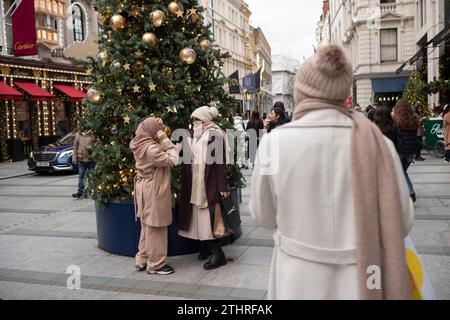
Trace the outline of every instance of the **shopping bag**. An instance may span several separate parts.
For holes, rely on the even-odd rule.
[[[221,199],[221,208],[222,216],[226,230],[231,233],[237,233],[240,228],[241,222],[239,208],[234,202],[233,198],[231,196]]]
[[[423,267],[423,265],[412,240],[409,236],[405,240],[406,257],[408,268],[410,281],[411,297],[414,300],[438,300],[431,282]]]

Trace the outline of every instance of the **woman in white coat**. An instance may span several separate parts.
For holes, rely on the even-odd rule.
[[[295,104],[294,121],[263,137],[260,144],[255,168],[252,179],[250,211],[258,224],[266,228],[275,230],[275,245],[269,285],[269,299],[409,299],[410,295],[404,245],[404,238],[411,231],[413,220],[413,209],[403,171],[393,144],[384,137],[379,129],[361,115],[344,109],[344,103],[349,94],[352,83],[352,67],[340,46],[330,45],[319,49],[317,54],[302,64],[296,77],[294,92]]]

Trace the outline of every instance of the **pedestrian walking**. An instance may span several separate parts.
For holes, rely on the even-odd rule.
[[[384,106],[376,109],[374,116],[374,122],[379,128],[386,137],[390,139],[397,149],[398,143],[398,130],[396,125],[392,117],[392,110],[388,107]]]
[[[264,122],[264,129],[266,129],[268,134],[269,133],[276,128],[281,126],[287,123],[286,114],[284,110],[279,107],[274,107],[271,111],[267,118]]]
[[[140,219],[141,229],[138,254],[136,256],[136,268],[140,271],[146,271],[150,274],[166,275],[174,273],[174,269],[166,263],[168,247],[168,227],[172,222],[171,167],[178,163],[179,146],[175,147],[164,131],[164,126],[161,119],[150,117],[143,121],[137,129],[135,138],[131,141],[130,146],[136,162],[137,173],[134,184],[134,199],[137,217]]]
[[[259,145],[260,137],[264,128],[264,124],[260,117],[260,116],[259,112],[255,111],[252,112],[252,113],[246,129],[247,131],[247,166],[251,166],[252,167],[255,162],[256,156],[256,150],[252,150],[249,139],[250,136],[253,136],[248,132],[253,129],[256,135],[257,142],[257,146]]]
[[[192,156],[190,164],[183,164],[181,181],[182,189],[180,196],[180,208],[178,225],[179,229],[179,235],[186,238],[202,241],[202,249],[198,258],[202,261],[208,260],[204,265],[204,270],[210,270],[218,268],[226,264],[226,258],[221,246],[221,238],[215,231],[215,226],[220,222],[216,218],[216,214],[220,215],[221,198],[226,198],[230,195],[226,171],[227,155],[229,149],[226,134],[213,120],[219,115],[218,110],[213,107],[204,106],[195,110],[191,116],[193,122],[194,136],[189,142]],[[207,160],[208,146],[213,143],[224,146],[222,156],[215,149],[214,159]]]
[[[444,108],[443,112],[444,126],[444,137],[445,155],[444,160],[446,163],[450,163],[450,106],[448,103]]]
[[[415,159],[415,161],[425,161],[426,159],[421,156],[423,145],[424,128],[424,124],[428,119],[429,121],[429,117],[426,116],[420,117],[420,106],[417,102],[417,104],[415,107],[415,112],[416,114],[419,118],[419,127],[417,132],[417,136],[418,144]]]
[[[94,168],[94,163],[92,155],[91,150],[96,140],[95,136],[92,130],[88,130],[84,131],[78,131],[75,136],[73,147],[72,163],[78,166],[78,188],[76,193],[72,194],[72,197],[79,199],[83,196],[85,186],[84,181],[87,171]]]
[[[405,98],[400,98],[393,109],[393,118],[398,128],[398,143],[397,148],[400,158],[405,176],[408,184],[410,195],[413,201],[416,202],[416,195],[413,184],[410,177],[407,172],[410,166],[415,159],[418,146],[417,133],[419,125],[419,119]]]
[[[353,83],[353,69],[343,49],[335,44],[319,48],[316,54],[301,65],[296,76],[294,91],[295,108],[293,121],[262,138],[252,179],[250,210],[258,225],[275,230],[275,246],[272,261],[268,299],[408,299],[410,295],[404,241],[412,226],[413,209],[399,158],[392,143],[382,135],[379,129],[359,113],[349,112],[344,105]],[[375,269],[381,274],[380,285],[373,285],[370,279]]]
[[[245,129],[243,121],[243,119],[238,113],[237,115],[233,117],[234,128],[237,138],[237,142],[236,146],[237,150],[237,164],[238,164],[240,168],[247,168],[246,157],[245,135]]]

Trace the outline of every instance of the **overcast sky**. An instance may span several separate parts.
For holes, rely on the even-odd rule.
[[[318,0],[245,0],[248,4],[252,13],[251,18],[252,25],[256,27],[261,27],[266,36],[271,46],[273,54],[284,53],[303,62],[303,57],[308,57],[314,53],[313,45],[316,45],[315,34],[316,27],[322,11],[322,1]]]

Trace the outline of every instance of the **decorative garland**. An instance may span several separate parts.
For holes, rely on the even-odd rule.
[[[3,102],[1,107],[0,108],[0,147],[1,145],[0,161],[3,162],[9,160],[9,157],[7,149],[7,144],[6,142],[7,138],[6,133],[7,135],[6,120],[6,107],[5,102]]]

